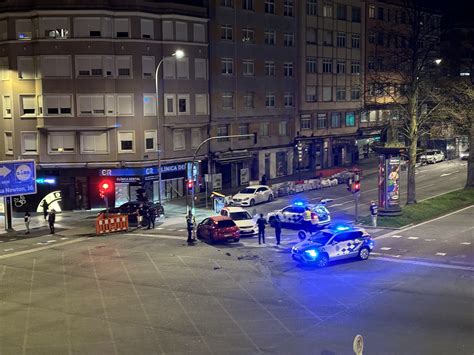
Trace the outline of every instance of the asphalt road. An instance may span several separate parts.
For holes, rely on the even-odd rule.
[[[474,257],[472,245],[474,234],[471,207],[413,228],[392,232],[377,238],[375,254],[367,261],[348,261],[335,263],[324,269],[300,266],[292,261],[289,252],[296,240],[291,233],[285,233],[282,247],[275,247],[270,229],[266,246],[258,246],[253,238],[243,239],[237,244],[211,246],[200,242],[193,247],[184,243],[184,231],[163,234],[166,229],[89,238],[61,231],[56,235],[10,241],[0,244],[0,354],[216,354],[229,353],[248,354],[263,353],[286,354],[351,354],[354,335],[363,334],[366,354],[472,354],[474,350],[474,288]],[[29,250],[16,248],[31,243]]]

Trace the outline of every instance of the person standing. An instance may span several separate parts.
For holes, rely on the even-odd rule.
[[[149,209],[148,218],[148,228],[146,229],[150,229],[151,226],[153,230],[154,229],[155,229],[156,211],[156,209],[152,208]]]
[[[280,245],[281,233],[281,228],[282,230],[281,223],[278,214],[275,219],[273,221],[273,226],[275,230],[276,244],[279,245]]]
[[[264,245],[265,243],[265,229],[267,222],[266,220],[263,216],[263,214],[260,214],[260,218],[257,220],[258,232],[258,239],[259,245],[263,242]]]
[[[55,222],[56,214],[55,216],[55,211],[56,210],[52,209],[48,216],[48,221],[51,234],[55,234],[55,225],[54,227]]]
[[[373,200],[372,202],[371,200],[370,210],[371,218],[373,227],[377,227],[377,221],[378,211],[378,207]]]
[[[26,212],[25,213],[24,217],[24,221],[26,229],[26,230],[25,234],[29,234],[30,232],[30,227],[29,229],[30,221],[30,215],[28,211]]]
[[[309,207],[306,207],[304,212],[303,215],[303,229],[307,232],[309,233],[310,232],[312,227],[311,218],[311,211]]]
[[[261,178],[261,184],[263,185],[267,185],[267,179],[266,174],[263,174]]]
[[[186,219],[187,226],[187,230],[188,236],[187,241],[188,243],[192,243],[193,242],[192,235],[194,226],[192,217],[191,213],[189,213]]]
[[[44,201],[43,199],[43,202],[41,206],[42,206],[43,210],[44,220],[47,220],[48,214],[48,204],[45,199]]]

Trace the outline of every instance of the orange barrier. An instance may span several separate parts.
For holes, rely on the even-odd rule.
[[[115,232],[123,231],[127,231],[129,226],[128,219],[128,215],[110,215],[106,219],[105,214],[101,214],[97,217],[96,224],[96,233],[97,235]]]

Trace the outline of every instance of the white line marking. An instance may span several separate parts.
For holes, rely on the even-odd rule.
[[[155,229],[160,230],[165,229],[162,227],[158,227]]]
[[[57,241],[58,240],[48,240],[47,243],[53,243]]]
[[[446,173],[439,175],[442,177],[451,175],[456,173],[460,171],[458,170],[448,173]]]
[[[470,266],[462,266],[438,263],[425,262],[421,261],[402,259],[392,258],[390,257],[374,256],[374,259],[379,260],[381,260],[390,262],[403,263],[423,266],[430,267],[436,267],[441,268],[452,269],[468,271],[474,271],[474,267]],[[376,253],[371,253],[372,255]]]
[[[400,235],[393,235],[390,237],[395,238],[402,238],[402,236]]]
[[[435,195],[419,200],[417,201],[419,202],[423,202],[423,201],[431,199],[439,196],[444,195],[448,193],[460,190],[464,188],[465,187],[462,187],[458,188],[451,190]],[[427,222],[422,222],[425,223]],[[471,207],[470,205],[469,207]],[[467,206],[466,208],[468,208]],[[453,213],[455,213],[454,211]],[[440,218],[439,216],[438,218]]]
[[[429,242],[437,240],[433,238],[426,238],[428,239],[424,239],[424,240]]]
[[[127,233],[123,235],[134,236],[138,236],[154,238],[161,239],[171,239],[185,241],[185,238],[181,237],[164,235],[154,235],[150,234],[132,233]]]
[[[17,240],[17,238],[10,238],[9,241],[13,241]]]
[[[393,249],[389,247],[382,247],[379,249],[383,250],[387,250],[386,251]]]
[[[441,256],[445,256],[446,254],[447,253],[438,252],[434,255]]]
[[[9,249],[4,249],[5,252],[11,251],[15,249],[12,248],[7,248]]]
[[[186,230],[184,229],[179,229],[178,232],[182,232]]]
[[[471,242],[462,242],[461,245],[471,245]]]
[[[66,237],[59,238],[62,240],[66,240],[70,238],[67,237]]]
[[[416,240],[420,238],[418,237],[408,237],[408,239],[412,240]]]
[[[83,241],[89,239],[88,237],[83,237],[81,238],[80,238],[61,243],[52,245],[53,244],[42,247],[38,247],[33,249],[21,251],[5,255],[0,255],[0,259],[3,259],[22,255],[53,248],[56,248],[60,246],[71,244]]]

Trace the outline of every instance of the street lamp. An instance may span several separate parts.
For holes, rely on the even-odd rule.
[[[179,59],[183,58],[185,54],[183,50],[178,49],[170,56],[163,56],[156,68],[155,73],[155,96],[156,106],[157,126],[157,130],[158,134],[157,135],[158,157],[158,178],[159,182],[158,195],[159,203],[162,204],[161,187],[162,183],[161,160],[161,151],[159,148],[159,137],[161,132],[160,129],[160,118],[159,95],[159,83],[158,76],[161,65],[165,59],[174,58]]]
[[[436,65],[440,65],[442,61],[442,59],[438,58],[434,60],[434,61]]]

